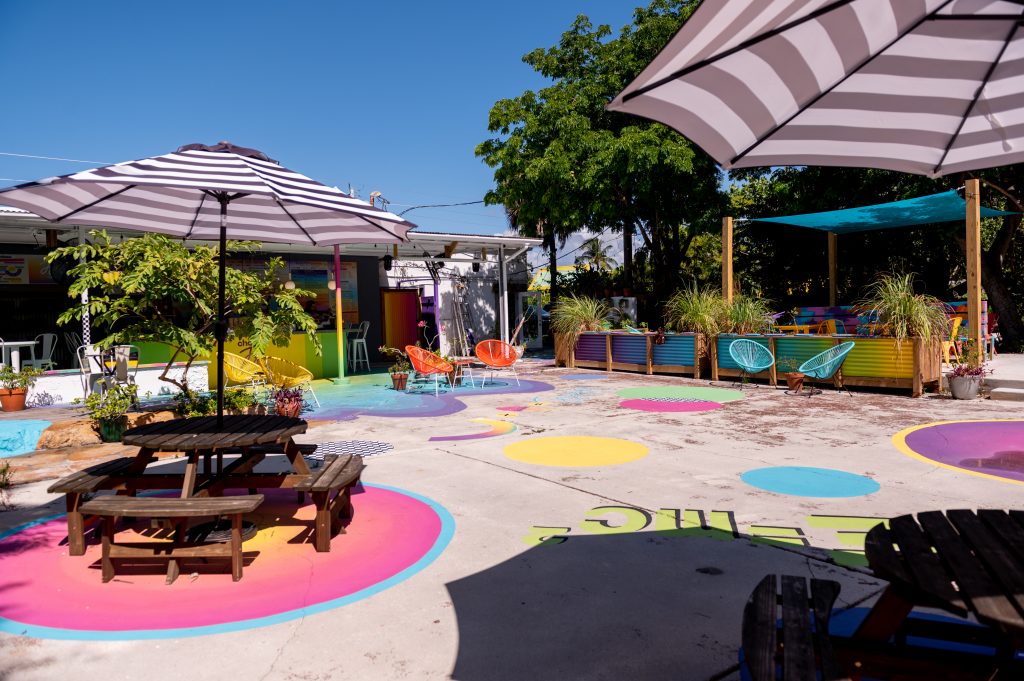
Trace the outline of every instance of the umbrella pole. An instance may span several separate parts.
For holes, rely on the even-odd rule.
[[[226,261],[226,228],[228,199],[226,195],[218,195],[218,200],[220,204],[220,234],[218,259],[219,263],[218,282],[218,315],[215,327],[215,335],[217,342],[217,424],[219,428],[223,425],[224,395],[224,345],[227,328],[225,317]]]
[[[338,376],[336,382],[342,383],[347,381],[345,374],[345,360],[346,340],[344,330],[340,252],[340,246],[336,244],[333,251],[334,255],[335,301],[337,346],[338,368]]]

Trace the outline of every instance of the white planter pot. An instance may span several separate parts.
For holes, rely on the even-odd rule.
[[[948,376],[948,381],[951,393],[955,399],[961,399],[966,400],[977,399],[983,376]]]

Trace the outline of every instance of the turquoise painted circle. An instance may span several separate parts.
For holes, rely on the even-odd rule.
[[[699,400],[722,403],[741,399],[745,396],[740,391],[722,388],[706,387],[672,386],[653,386],[621,389],[618,393],[619,397],[634,399],[669,398],[675,397],[682,398],[691,398]]]
[[[880,486],[876,481],[869,477],[833,469],[793,466],[753,469],[740,475],[742,481],[754,487],[779,494],[807,497],[838,498],[861,496],[871,494],[879,490]]]

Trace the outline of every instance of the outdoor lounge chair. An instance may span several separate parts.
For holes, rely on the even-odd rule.
[[[258,364],[242,356],[232,353],[224,352],[224,361],[225,387],[248,385],[255,389],[266,385],[266,376],[262,367]]]
[[[741,386],[745,379],[770,368],[775,364],[775,358],[767,347],[755,341],[747,339],[738,339],[729,344],[728,351],[730,356],[741,369]]]
[[[262,359],[262,364],[266,375],[269,379],[271,384],[278,388],[288,389],[293,388],[299,388],[310,392],[318,408],[321,404],[312,388],[313,374],[307,369],[293,362],[279,357],[267,356]]]
[[[949,339],[941,341],[942,346],[943,362],[949,364],[951,355],[956,358],[958,364],[960,361],[960,356],[957,348],[958,334],[963,321],[962,317],[957,316],[951,319],[951,326]]]
[[[53,333],[38,334],[35,339],[37,343],[41,345],[41,353],[38,359],[35,356],[35,346],[30,346],[30,350],[31,358],[22,362],[23,366],[31,366],[43,370],[56,368],[53,356],[57,339],[57,335]]]
[[[477,344],[474,351],[478,360],[490,369],[493,381],[494,372],[504,370],[511,370],[518,386],[520,383],[514,366],[520,356],[515,347],[501,340],[484,340]],[[482,380],[481,387],[485,386],[486,376]]]
[[[832,347],[810,358],[799,367],[797,371],[803,374],[808,378],[822,381],[826,381],[832,378],[840,368],[849,352],[854,348],[855,342],[849,341]],[[808,390],[808,396],[814,394],[816,390]]]
[[[405,350],[416,376],[434,376],[435,397],[439,395],[439,378],[442,374],[453,389],[450,377],[454,370],[454,366],[441,357],[418,346],[408,345]],[[413,377],[409,379],[405,392],[410,392],[413,384]]]

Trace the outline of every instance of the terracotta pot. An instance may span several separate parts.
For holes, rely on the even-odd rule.
[[[291,402],[280,402],[275,404],[275,411],[277,415],[295,418],[299,418],[303,406],[301,401],[293,401]]]
[[[408,374],[406,373],[394,373],[390,374],[393,384],[393,389],[397,391],[405,391],[407,386]]]
[[[785,372],[785,377],[789,390],[793,392],[800,392],[802,391],[805,375],[799,372]]]
[[[16,411],[20,411],[25,409],[27,389],[23,388],[15,388],[13,389],[0,389],[0,404],[4,412]]]
[[[115,442],[120,442],[124,432],[127,428],[128,424],[128,418],[126,414],[121,416],[102,419],[98,421],[98,427],[100,435],[102,441],[110,443]]]

